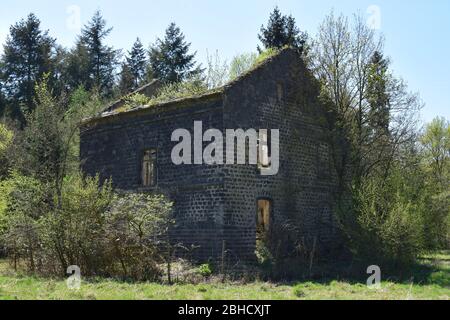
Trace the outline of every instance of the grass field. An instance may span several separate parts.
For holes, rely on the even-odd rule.
[[[426,256],[421,259],[421,265],[422,269],[418,268],[418,276],[408,281],[400,283],[390,282],[382,282],[381,289],[370,289],[363,283],[340,281],[303,282],[288,284],[282,284],[263,282],[255,282],[246,284],[234,283],[205,283],[194,285],[189,284],[169,285],[150,283],[129,284],[110,280],[83,282],[79,290],[72,290],[68,289],[64,280],[53,280],[19,275],[13,272],[5,261],[0,261],[0,299],[7,300],[23,299],[28,300],[42,299],[47,300],[69,300],[73,299],[92,300],[96,299],[107,300],[151,299],[162,300],[206,300],[210,299],[219,300],[230,300],[249,299],[253,300],[302,299],[375,299],[380,300],[429,299],[435,299],[450,300],[450,253],[441,253]]]

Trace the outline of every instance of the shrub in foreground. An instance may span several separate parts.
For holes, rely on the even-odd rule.
[[[7,190],[6,207],[3,217],[3,226],[2,237],[10,257],[16,267],[23,261],[30,272],[38,272],[44,275],[65,275],[67,268],[72,265],[80,266],[82,276],[103,276],[139,280],[156,280],[161,274],[160,263],[164,261],[168,229],[173,221],[170,217],[172,204],[162,196],[142,194],[116,195],[110,183],[100,184],[99,178],[84,178],[80,175],[65,179],[60,202],[54,197],[49,197],[48,189],[38,181],[15,174],[10,180],[2,184],[2,189]]]

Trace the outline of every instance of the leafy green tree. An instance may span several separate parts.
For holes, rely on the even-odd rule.
[[[250,70],[257,65],[263,62],[267,59],[277,54],[279,50],[274,48],[270,48],[260,52],[259,55],[255,53],[244,53],[236,55],[232,60],[230,64],[229,71],[229,77],[228,75],[229,80],[233,80],[246,72]]]
[[[40,236],[42,247],[39,253],[43,256],[43,260],[59,274],[64,274],[69,265],[79,265],[86,275],[93,275],[106,274],[106,266],[111,262],[107,256],[108,248],[104,245],[105,227],[105,215],[113,197],[111,183],[101,183],[98,177],[85,177],[79,172],[71,176],[67,176],[62,187],[60,204],[54,204],[54,209],[48,212],[41,220]]]
[[[350,207],[341,208],[338,212],[338,219],[348,239],[349,248],[353,251],[357,259],[364,263],[377,264],[385,270],[395,271],[399,268],[408,267],[421,252],[423,248],[423,225],[421,214],[423,207],[422,199],[413,202],[410,198],[409,189],[415,187],[409,183],[415,181],[408,179],[405,168],[397,167],[387,180],[377,177],[371,177],[362,180],[358,187],[352,191],[353,198]]]
[[[122,274],[127,277],[140,280],[156,280],[161,274],[157,263],[166,262],[168,266],[169,279],[170,279],[171,247],[169,240],[169,230],[175,222],[173,219],[172,210],[173,204],[163,196],[159,195],[137,194],[129,194],[115,198],[111,205],[110,209],[107,216],[107,236],[109,240],[108,247],[112,249],[113,255],[120,263],[122,270]]]
[[[147,54],[139,38],[137,38],[132,48],[128,53],[129,57],[127,57],[127,64],[130,71],[133,77],[133,89],[137,89],[141,85],[145,78],[145,74],[147,69],[148,60],[147,62]]]
[[[427,125],[424,133],[420,139],[425,150],[425,154],[427,162],[434,180],[438,184],[435,186],[442,190],[448,190],[450,178],[450,122],[442,117],[437,117],[432,122]]]
[[[423,154],[423,162],[425,174],[423,179],[427,187],[422,191],[427,195],[427,202],[426,209],[423,214],[424,218],[425,236],[427,247],[432,250],[441,249],[447,249],[450,245],[450,122],[442,117],[438,117],[426,126],[425,131],[420,138]]]
[[[218,52],[216,51],[214,56],[207,54],[207,62],[206,77],[205,81],[209,89],[217,88],[223,86],[229,79],[229,67],[226,61],[221,61]]]
[[[306,49],[306,42],[308,37],[306,33],[300,31],[296,24],[295,18],[290,15],[289,16],[283,15],[277,7],[276,7],[270,15],[268,23],[266,27],[262,26],[258,37],[265,49],[274,48],[280,49],[285,46],[297,48],[302,52]],[[258,51],[262,51],[258,46]]]
[[[2,69],[3,85],[8,98],[14,102],[14,116],[21,118],[23,121],[23,112],[30,112],[35,108],[34,100],[35,91],[34,90],[36,82],[41,78],[43,74],[51,72],[54,64],[54,52],[55,40],[48,35],[48,31],[41,31],[41,22],[34,14],[30,14],[27,18],[11,26],[10,31],[5,43],[2,58]],[[26,110],[17,110],[22,106]]]
[[[66,175],[72,175],[77,173],[79,169],[79,152],[80,142],[79,131],[80,125],[84,119],[97,115],[104,107],[104,102],[96,90],[87,91],[83,86],[79,86],[76,90],[72,92],[69,98],[68,106],[63,118],[60,122],[64,144],[63,172],[61,175],[62,179]]]
[[[230,64],[229,72],[229,76],[230,80],[232,80],[238,77],[247,71],[251,69],[251,68],[255,63],[257,59],[258,55],[254,53],[244,53],[238,55],[233,58]]]
[[[175,24],[172,22],[166,30],[164,40],[158,39],[154,45],[150,47],[149,60],[153,77],[157,78],[164,82],[181,82],[183,80],[201,72],[200,66],[196,66],[195,57],[195,53],[191,54],[189,53],[190,43],[185,42],[185,36]]]
[[[36,267],[37,257],[40,248],[39,225],[39,219],[50,210],[48,192],[45,186],[38,180],[34,178],[21,175],[14,171],[9,179],[0,183],[0,191],[2,195],[2,199],[0,202],[0,232],[5,244],[9,251],[15,267],[17,269],[19,259],[25,259],[29,271],[35,271]]]

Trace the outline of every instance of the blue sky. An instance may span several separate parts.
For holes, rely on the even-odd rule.
[[[138,35],[146,46],[162,35],[168,24],[172,21],[176,22],[185,34],[193,49],[197,51],[199,61],[205,61],[207,49],[210,53],[217,50],[222,58],[230,60],[236,53],[254,51],[258,43],[257,34],[261,25],[266,23],[270,11],[278,4],[283,13],[294,15],[301,29],[312,35],[316,33],[319,24],[331,9],[349,15],[359,11],[369,16],[368,7],[377,6],[380,11],[380,30],[386,38],[385,53],[392,59],[394,72],[406,79],[412,91],[418,91],[426,105],[422,113],[422,120],[429,121],[437,115],[450,119],[450,102],[448,98],[450,90],[450,1],[446,0],[313,0],[229,0],[225,1],[211,0],[129,0],[125,1],[89,0],[53,0],[4,0],[1,5],[0,18],[0,40],[3,44],[10,25],[33,12],[41,19],[43,27],[64,46],[71,46],[79,32],[77,20],[78,12],[81,24],[85,24],[97,9],[101,10],[109,25],[114,27],[108,42],[118,48],[128,49]]]

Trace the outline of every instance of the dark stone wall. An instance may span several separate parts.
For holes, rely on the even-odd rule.
[[[316,238],[323,248],[330,247],[336,242],[337,236],[332,210],[337,183],[333,168],[324,108],[318,100],[319,91],[315,81],[293,50],[285,50],[270,61],[225,88],[223,92],[206,99],[190,100],[132,113],[109,117],[88,123],[82,128],[80,153],[83,171],[92,175],[100,173],[103,179],[112,177],[114,185],[120,189],[131,191],[142,190],[140,186],[140,162],[143,149],[158,148],[158,185],[156,190],[167,195],[174,201],[177,224],[172,233],[174,239],[197,247],[192,256],[202,261],[220,259],[224,242],[228,259],[247,262],[254,259],[256,239],[256,221],[257,199],[268,198],[273,201],[273,223],[280,223],[288,219],[299,228],[306,242]],[[179,128],[185,128],[193,132],[194,121],[202,121],[204,131],[210,128],[220,129],[224,134],[226,129],[280,129],[280,170],[277,176],[262,176],[256,165],[226,165],[222,166],[190,165],[174,166],[170,158],[172,148],[176,143],[170,141],[172,132]]]
[[[255,251],[255,235],[257,199],[268,198],[273,201],[272,224],[278,226],[287,221],[291,224],[295,224],[305,242],[311,244],[315,238],[321,251],[330,250],[337,244],[338,235],[332,211],[337,183],[337,179],[334,173],[327,126],[326,112],[318,99],[319,91],[314,78],[309,74],[297,54],[291,50],[286,50],[269,62],[231,86],[225,91],[224,118],[224,127],[231,128],[280,129],[280,170],[277,176],[262,176],[256,166],[226,166],[225,177],[225,225],[235,231],[225,234],[228,248],[244,258]]]
[[[172,233],[174,241],[184,243],[187,247],[192,246],[198,247],[192,253],[179,252],[203,260],[216,255],[221,251],[223,228],[223,201],[224,181],[223,168],[218,166],[188,165],[177,166],[172,163],[171,156],[172,149],[177,143],[171,141],[172,131],[182,128],[189,130],[193,136],[194,121],[202,121],[204,130],[215,128],[222,130],[223,118],[221,97],[214,97],[185,106],[181,105],[165,106],[158,109],[104,118],[85,125],[81,130],[80,156],[84,173],[91,175],[100,174],[102,179],[112,179],[115,188],[125,191],[159,192],[167,195],[174,203],[174,210],[177,223]],[[148,189],[141,189],[141,159],[144,149],[157,148],[157,187]]]

